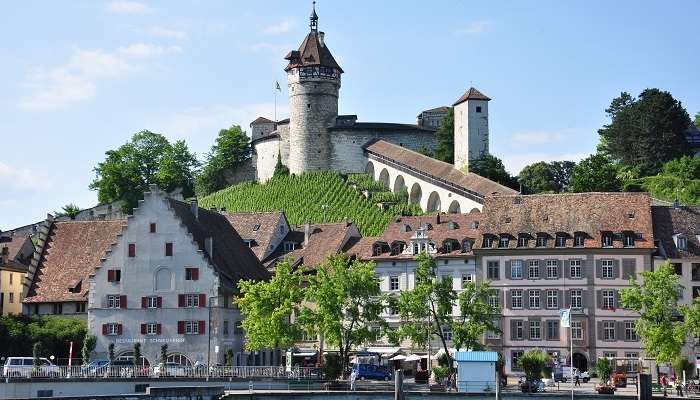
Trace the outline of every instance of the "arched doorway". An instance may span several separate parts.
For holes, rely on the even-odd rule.
[[[461,213],[461,208],[459,203],[457,200],[453,200],[450,204],[448,211],[450,213]]]
[[[372,162],[368,162],[366,166],[365,171],[370,177],[374,178],[374,166]]]
[[[170,362],[175,363],[182,366],[192,366],[192,363],[190,359],[186,356],[182,354],[178,353],[172,353],[167,356],[166,362]]]
[[[395,180],[393,187],[393,192],[395,193],[399,193],[405,189],[406,188],[405,183],[403,176],[399,175],[398,175]]]
[[[390,185],[390,181],[389,174],[386,168],[385,168],[380,172],[378,180],[382,183],[385,189],[389,189]]]
[[[420,204],[420,203],[422,196],[422,191],[420,186],[418,183],[414,183],[411,188],[409,199],[409,203]]]
[[[440,211],[441,209],[441,203],[439,195],[436,191],[433,191],[429,196],[427,204],[426,211],[429,212]]]
[[[127,351],[119,354],[115,359],[116,360],[123,361],[134,360],[134,352],[132,351]],[[136,363],[137,362],[134,363],[138,366],[148,367],[150,366],[150,362],[149,361],[145,356],[141,355],[140,360],[140,362]]]
[[[573,366],[577,368],[578,370],[582,372],[587,371],[588,367],[588,363],[585,355],[584,355],[580,353],[574,353],[573,356]]]

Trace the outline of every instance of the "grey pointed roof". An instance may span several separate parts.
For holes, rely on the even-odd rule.
[[[321,66],[335,68],[342,73],[343,71],[334,58],[325,43],[322,43],[319,37],[324,32],[310,31],[300,46],[298,50],[289,52],[284,58],[290,62],[285,69],[286,72],[293,68],[305,66]]]
[[[271,120],[264,117],[260,116],[250,123],[250,127],[251,126],[259,124],[264,124],[273,123],[275,122]]]
[[[491,99],[482,93],[474,87],[471,87],[452,105],[455,106],[462,103],[468,100],[479,100],[490,101]]]

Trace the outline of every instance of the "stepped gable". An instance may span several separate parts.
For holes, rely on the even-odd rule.
[[[453,107],[468,100],[477,100],[490,101],[491,99],[482,93],[474,87],[470,87],[458,100],[453,103]]]
[[[262,261],[270,246],[275,234],[278,229],[278,222],[286,218],[281,210],[274,212],[249,212],[227,213],[222,214],[227,219],[242,238],[246,240],[252,240],[250,248],[258,259]]]
[[[234,281],[250,279],[259,280],[269,279],[269,274],[262,265],[250,248],[245,244],[240,236],[225,216],[202,208],[198,208],[197,219],[192,212],[190,204],[168,198],[169,205],[190,233],[201,250],[205,250],[205,242],[210,236],[213,240],[213,250],[211,255],[204,251],[205,256],[217,270]]]
[[[126,220],[94,220],[92,221],[61,221],[55,222],[50,226],[47,239],[42,249],[37,249],[41,254],[41,258],[24,303],[85,301],[89,286],[88,278],[94,271],[112,244],[117,241],[117,237],[121,232]]]
[[[417,172],[428,175],[435,179],[445,182],[467,191],[475,193],[482,197],[496,194],[501,195],[506,195],[517,194],[517,191],[490,180],[474,173],[464,173],[457,169],[451,164],[426,156],[403,147],[383,140],[372,140],[363,147],[366,152],[375,154],[388,159]]]
[[[551,194],[504,196],[492,196],[485,199],[480,229],[482,236],[489,235],[494,236],[507,235],[512,239],[517,239],[522,233],[534,239],[539,232],[553,239],[557,233],[567,234],[567,247],[572,247],[574,234],[580,232],[585,234],[584,248],[602,248],[602,232],[610,232],[616,235],[627,232],[639,235],[635,240],[635,248],[654,248],[654,237],[652,229],[651,204],[650,196],[646,193],[594,193]],[[623,248],[623,242],[617,238],[613,241],[613,248]],[[517,247],[517,240],[510,240],[509,247],[513,248]],[[547,247],[555,247],[555,240],[547,240]],[[529,240],[528,245],[533,249],[536,245],[536,240]],[[475,247],[482,247],[483,240],[478,240]]]
[[[678,207],[668,206],[652,206],[652,218],[654,233],[654,238],[659,241],[667,258],[687,258],[700,257],[700,206],[682,206]],[[682,234],[687,239],[687,249],[679,249],[674,240],[674,235]]]
[[[305,238],[305,225],[298,225],[293,228],[282,242],[292,242],[301,247],[289,252],[285,252],[282,245],[271,257],[274,261],[278,261],[288,257],[292,257],[292,265],[296,266],[300,265],[304,265],[305,269],[312,269],[319,265],[329,256],[342,252],[345,245],[348,241],[355,237],[359,237],[359,234],[355,235],[356,229],[355,225],[349,222],[344,222],[340,223],[309,224],[309,236],[308,243],[304,244]]]
[[[461,256],[473,254],[471,249],[462,249],[463,240],[469,240],[473,243],[479,236],[478,228],[483,214],[477,211],[466,214],[447,214],[416,216],[396,216],[380,236],[363,238],[346,251],[350,255],[354,255],[362,259],[382,259],[413,258],[413,255],[391,254],[391,246],[397,242],[403,242],[406,247],[410,246],[411,239],[416,233],[416,229],[422,227],[427,228],[425,235],[438,247],[438,253],[434,256],[439,257]],[[456,241],[457,245],[448,253],[444,252],[443,243],[449,239]],[[375,252],[375,246],[381,246],[383,251],[377,256]]]

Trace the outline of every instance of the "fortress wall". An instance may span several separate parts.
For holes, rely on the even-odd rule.
[[[277,158],[280,151],[280,139],[276,138],[266,140],[255,143],[255,153],[254,157],[256,172],[255,179],[261,182],[265,182],[273,176],[275,166],[277,162]]]
[[[337,129],[333,129],[330,134],[331,142],[331,152],[330,169],[341,173],[364,172],[367,164],[367,158],[363,151],[362,146],[372,139],[377,138],[393,143],[398,144],[412,150],[418,150],[423,147],[427,148],[431,150],[435,148],[437,142],[434,134],[423,131],[417,131],[405,130],[393,132],[389,131],[379,131],[352,129],[347,130]]]

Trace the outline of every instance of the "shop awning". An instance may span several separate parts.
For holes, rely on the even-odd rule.
[[[406,360],[407,357],[400,354],[390,358],[390,360],[395,361],[399,361]]]
[[[414,354],[412,354],[407,357],[406,357],[404,361],[420,361],[422,357],[418,355]]]
[[[393,356],[401,351],[401,347],[370,347],[366,349],[366,352],[375,353],[379,353],[384,358],[389,358]]]

